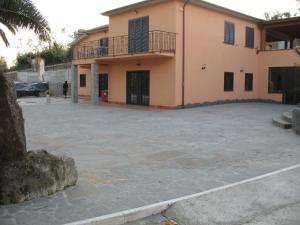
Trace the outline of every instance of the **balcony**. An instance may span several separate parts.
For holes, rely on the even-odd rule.
[[[261,23],[262,30],[262,34],[261,51],[274,51],[291,50],[299,48],[300,44],[300,17],[290,18],[286,19],[269,21],[265,21]]]
[[[85,59],[99,59],[116,58],[136,55],[163,54],[170,54],[174,55],[176,50],[176,34],[169,32],[154,30],[139,37],[124,35],[123,36],[109,37],[98,41],[86,42],[74,48],[73,57],[74,60]]]

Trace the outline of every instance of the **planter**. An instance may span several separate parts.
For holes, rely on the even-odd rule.
[[[47,94],[46,97],[46,103],[50,104],[51,102],[51,98],[49,94]]]
[[[103,102],[108,102],[108,91],[101,91],[101,98]]]

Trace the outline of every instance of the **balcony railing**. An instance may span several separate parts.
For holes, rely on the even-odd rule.
[[[107,46],[101,46],[100,41],[85,42],[80,45],[75,47],[73,55],[74,59],[78,59],[97,58],[117,56],[128,55],[140,54],[151,53],[175,53],[176,47],[176,34],[169,32],[154,30],[138,37],[131,37],[127,35],[113,37],[109,37],[107,41]]]

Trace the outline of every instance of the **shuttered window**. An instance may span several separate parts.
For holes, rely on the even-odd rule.
[[[246,73],[245,76],[245,91],[252,91],[253,89],[253,74],[249,73]]]
[[[225,21],[225,28],[224,39],[224,43],[229,44],[230,44],[234,45],[235,41],[235,25],[233,23]]]
[[[80,74],[80,87],[86,87],[86,75],[84,74]]]
[[[246,28],[246,41],[245,46],[249,48],[254,48],[254,32],[255,32],[253,28],[247,27]]]
[[[135,53],[148,52],[149,48],[149,17],[147,16],[148,17],[143,17],[135,19],[129,20],[128,27],[128,52],[131,53]]]
[[[229,91],[233,91],[234,89],[234,73],[232,72],[225,72],[224,75],[224,91],[229,92]]]

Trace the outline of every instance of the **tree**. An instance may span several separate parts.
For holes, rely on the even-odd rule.
[[[4,25],[8,30],[14,34],[20,29],[29,29],[34,31],[38,36],[40,40],[45,41],[50,41],[50,28],[46,20],[38,10],[35,6],[31,0],[0,0],[0,23]],[[9,46],[9,42],[4,31],[0,27],[0,35],[6,46]]]
[[[8,79],[5,79],[1,71],[0,72],[0,126],[0,163],[11,161],[24,157],[26,150],[26,142],[24,128],[24,124],[22,112],[16,101],[16,97],[14,92],[13,85]],[[31,1],[32,0],[0,0],[0,23],[7,27],[14,35],[19,28],[27,28],[33,30],[38,35],[40,40],[45,41],[50,41],[50,29],[48,23]],[[0,28],[0,35],[5,44],[8,46],[9,42],[3,30]]]
[[[48,65],[59,64],[71,61],[72,57],[72,49],[61,44],[54,42],[54,44],[49,47],[36,51],[31,51],[26,53],[20,54],[18,54],[16,59],[16,63],[15,65],[17,70],[20,70],[30,68],[32,60],[36,58],[42,58],[45,60],[45,64]]]
[[[282,12],[276,12],[271,15],[270,13],[266,12],[264,15],[266,20],[275,20],[284,19],[292,17],[291,13],[290,12],[286,12],[280,13]],[[294,16],[296,16],[295,14]]]
[[[297,13],[293,14],[293,15],[289,12],[280,12],[276,11],[278,12],[273,12],[272,14],[268,12],[267,11],[264,15],[266,20],[275,20],[284,19],[297,16]],[[300,7],[300,0],[296,0],[296,1]],[[299,11],[300,9],[300,8],[298,9]]]
[[[4,57],[2,56],[0,56],[0,73],[3,72],[7,71],[8,67],[7,69],[7,64]]]

